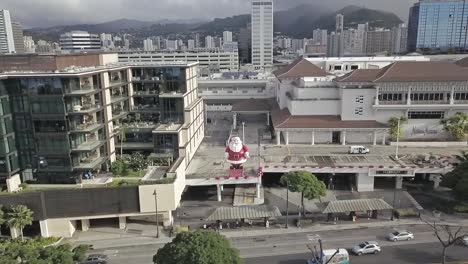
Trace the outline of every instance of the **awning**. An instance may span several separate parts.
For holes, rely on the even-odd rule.
[[[322,213],[336,213],[355,212],[359,212],[377,210],[381,210],[392,209],[394,208],[382,199],[358,199],[354,200],[345,200],[333,201],[329,202],[327,206]]]
[[[259,206],[251,206],[229,207],[221,207],[216,209],[206,220],[209,221],[225,220],[246,219],[252,219],[276,217],[282,216],[277,206],[270,207],[265,205],[261,205]]]

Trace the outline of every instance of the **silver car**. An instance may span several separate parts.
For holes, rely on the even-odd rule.
[[[414,239],[414,235],[412,233],[405,230],[400,230],[398,231],[394,231],[386,235],[386,238],[390,241],[395,241],[393,242],[400,241],[408,241]]]
[[[380,246],[379,245],[376,241],[364,241],[358,245],[353,247],[351,251],[355,254],[357,255],[368,254],[376,254],[380,252],[381,250]]]

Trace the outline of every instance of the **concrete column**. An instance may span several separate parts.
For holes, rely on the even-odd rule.
[[[375,101],[375,105],[379,105],[379,88],[380,87],[376,86],[376,90]]]
[[[173,220],[172,211],[167,211],[162,214],[163,216],[163,226],[165,227],[172,226],[174,221]]]
[[[280,144],[281,146],[281,132],[279,131],[276,132],[276,137],[278,147]]]
[[[343,131],[342,134],[342,145],[346,145],[346,131]]]
[[[217,185],[217,198],[218,202],[221,202],[222,200],[221,189],[220,185]]]
[[[237,114],[233,114],[233,122],[232,126],[233,124],[233,129],[236,129],[237,127]]]
[[[374,189],[374,177],[371,177],[367,174],[369,173],[357,173],[356,176],[356,184],[357,190],[358,192],[362,192],[373,191]]]
[[[256,195],[257,199],[260,199],[261,185],[260,179],[259,181],[256,185]]]
[[[386,143],[386,131],[384,131],[382,135],[382,145],[385,145]]]
[[[398,189],[402,189],[403,179],[403,177],[396,177],[395,180],[395,188]]]
[[[41,236],[46,238],[51,236],[49,234],[49,233],[47,220],[42,220],[40,221],[39,222],[40,226]]]
[[[411,105],[411,87],[409,87],[407,97],[408,95],[407,101],[407,105]]]
[[[451,105],[455,104],[454,99],[455,89],[453,86],[451,91],[450,98],[450,105]]]
[[[315,130],[312,131],[311,145],[315,145]]]
[[[125,229],[126,227],[126,217],[119,217],[119,229]]]
[[[285,134],[285,145],[289,145],[289,131],[286,131]]]
[[[11,226],[10,231],[11,238],[15,239],[19,237],[20,235],[20,230],[17,228],[12,227]]]
[[[270,124],[270,119],[269,121],[270,117],[270,113],[268,111],[266,114],[267,121],[266,119],[266,125],[269,126]]]
[[[90,226],[90,220],[88,219],[82,219],[81,221],[82,227],[82,231],[85,232],[89,230]]]
[[[224,185],[220,185],[220,189],[222,193],[224,190]]]
[[[373,144],[374,146],[377,145],[377,131],[374,131],[373,134]]]

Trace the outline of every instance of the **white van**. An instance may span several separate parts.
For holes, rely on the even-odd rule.
[[[350,154],[367,154],[371,151],[369,149],[363,146],[350,146],[349,151]]]

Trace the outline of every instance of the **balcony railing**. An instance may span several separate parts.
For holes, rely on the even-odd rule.
[[[159,95],[159,90],[147,90],[143,91],[135,91],[135,95],[150,96]]]
[[[413,100],[412,99],[411,104],[419,105],[432,104],[449,104],[451,103],[447,100],[424,100],[418,101],[420,100],[415,101],[417,100]]]

